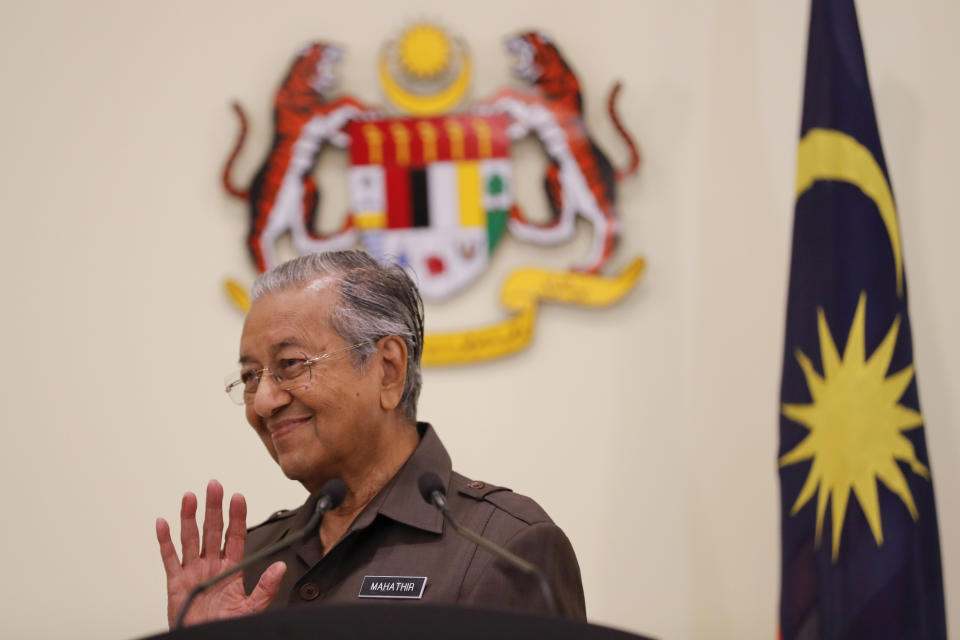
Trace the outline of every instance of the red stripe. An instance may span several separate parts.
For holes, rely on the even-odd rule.
[[[389,164],[385,167],[387,194],[387,228],[409,228],[413,225],[410,205],[410,194],[408,169]]]
[[[347,124],[347,133],[351,140],[350,149],[351,163],[354,165],[365,164],[367,161],[368,153],[364,139],[362,135],[359,122],[352,121]]]
[[[465,159],[472,160],[480,159],[479,138],[478,133],[473,121],[477,118],[471,117],[461,117],[457,118],[464,130],[464,147]]]

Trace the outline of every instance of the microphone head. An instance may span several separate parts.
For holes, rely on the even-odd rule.
[[[340,478],[333,478],[324,483],[319,492],[320,497],[327,496],[329,499],[329,510],[336,509],[343,501],[347,493],[347,486]]]
[[[422,497],[429,504],[433,505],[433,494],[438,491],[441,495],[445,495],[445,489],[441,480],[437,474],[431,471],[427,471],[420,475],[418,482],[418,487]]]

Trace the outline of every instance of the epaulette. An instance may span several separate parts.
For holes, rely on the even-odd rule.
[[[248,533],[268,524],[270,524],[290,517],[296,514],[298,510],[278,510],[272,514],[264,521],[247,529]]]
[[[499,492],[512,492],[509,488],[497,486],[492,484],[480,481],[472,481],[464,479],[466,484],[457,487],[458,493],[476,500],[484,500],[491,494]]]
[[[493,485],[489,483],[474,480],[466,482],[465,486],[458,487],[458,493],[476,500],[485,500],[510,515],[528,524],[533,524],[541,522],[552,522],[544,510],[531,498],[515,493],[509,488]]]

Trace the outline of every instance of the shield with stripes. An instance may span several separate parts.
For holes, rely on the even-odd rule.
[[[449,297],[476,279],[486,268],[490,256],[504,232],[513,201],[506,119],[501,115],[465,114],[428,118],[388,118],[351,122],[346,130],[351,139],[348,198],[350,214],[367,250],[380,260],[392,260],[406,268],[418,284],[423,298],[435,301]]]

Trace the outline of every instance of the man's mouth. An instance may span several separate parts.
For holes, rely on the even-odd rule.
[[[268,425],[268,430],[273,440],[276,440],[292,432],[309,421],[310,417],[303,417],[301,418],[287,418]]]

